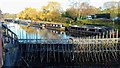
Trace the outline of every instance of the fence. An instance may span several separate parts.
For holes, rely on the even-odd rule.
[[[93,64],[119,64],[120,60],[120,38],[118,38],[118,31],[114,32],[110,32],[109,34],[100,36],[100,35],[98,36],[82,38],[60,39],[48,39],[44,40],[38,39],[23,39],[19,40],[20,42],[20,46],[22,58],[28,66],[43,64],[43,65],[48,63],[49,64],[56,64],[71,65],[78,64],[78,65],[83,63],[88,64],[86,63]],[[114,35],[115,33],[116,35],[116,36]],[[37,43],[38,41],[38,45]]]
[[[106,44],[113,43],[118,43],[118,40],[120,40],[118,34],[118,29],[115,33],[115,31],[112,31],[108,33],[108,31],[105,35],[104,33],[101,35],[92,36],[91,38],[91,36],[87,37],[76,38],[62,39],[19,39],[19,42],[22,43],[27,43],[31,44],[29,43],[34,44],[97,44],[108,43]]]

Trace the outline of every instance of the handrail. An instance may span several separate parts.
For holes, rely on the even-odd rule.
[[[61,39],[63,40],[59,39],[19,39],[17,40],[21,43],[30,43],[35,44],[33,43],[38,44],[44,44],[42,43],[46,44],[44,43],[49,44],[56,44],[54,43],[59,44],[68,44],[72,43],[70,39]]]
[[[107,44],[115,43],[119,43],[120,39],[120,38],[100,38],[102,39],[94,38],[92,39],[88,38],[90,39],[87,38],[85,39],[19,39],[17,40],[21,43],[28,43],[35,44],[33,43],[38,44],[44,44],[42,43],[46,44],[44,43],[51,44],[98,44],[109,43]]]
[[[17,36],[17,35],[4,25],[2,23],[2,27],[3,27],[9,31],[13,34]]]
[[[8,28],[3,24],[2,25],[3,29],[4,27],[3,31],[4,30],[3,34],[4,38],[4,43],[8,43],[9,42],[13,44],[14,44],[18,43],[18,39],[17,35]]]

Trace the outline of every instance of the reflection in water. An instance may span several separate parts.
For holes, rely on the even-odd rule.
[[[14,24],[10,23],[9,25],[8,23],[9,28],[14,32],[16,33],[19,39],[67,39],[72,36],[65,35],[67,34],[64,32],[52,30],[45,29],[41,29],[33,27],[29,27],[29,29],[27,26],[23,25]],[[10,27],[10,26],[14,26],[15,27]]]
[[[64,34],[65,32],[64,31],[54,30],[49,29],[48,31],[56,34]]]
[[[43,38],[46,39],[57,39],[58,38],[57,34],[56,34],[49,32],[46,28],[45,30],[41,30],[38,32],[41,36],[42,40]]]
[[[9,26],[9,28],[14,32],[16,33],[19,39],[63,39],[74,38],[72,37],[76,38],[83,37],[88,37],[83,35],[82,36],[78,34],[71,33],[57,30],[46,29],[42,29],[33,27],[28,27],[24,25],[20,25],[11,23],[7,25]]]
[[[28,28],[30,27],[20,25],[20,28],[24,29],[27,33],[36,33],[37,31],[33,28]]]

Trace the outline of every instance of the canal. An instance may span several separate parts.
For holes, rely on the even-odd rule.
[[[86,63],[82,64],[78,62],[80,60],[86,59],[85,58],[85,57],[78,59],[79,60],[77,62],[76,62],[72,60],[68,60],[73,58],[74,57],[69,57],[70,55],[72,56],[72,53],[70,52],[65,52],[67,53],[63,52],[64,53],[60,52],[60,53],[54,51],[52,52],[47,51],[49,50],[45,51],[40,51],[42,48],[43,50],[49,47],[50,49],[54,49],[55,48],[51,47],[51,43],[50,46],[44,45],[41,44],[40,46],[36,45],[32,45],[30,44],[26,46],[23,45],[23,49],[22,47],[20,51],[18,49],[18,52],[16,47],[16,49],[12,49],[12,51],[11,52],[7,52],[6,55],[7,59],[6,57],[6,66],[11,66],[12,65],[16,66],[20,68],[20,67],[25,68],[36,68],[40,67],[45,68],[108,68],[110,67],[115,68],[119,68],[120,66],[120,65],[115,64],[115,65],[110,64],[106,65],[102,64],[100,65],[96,65],[91,63],[89,64],[85,62]],[[74,36],[66,32],[44,29],[43,29],[32,27],[29,28],[25,25],[10,23],[8,24],[8,28],[12,30],[13,32],[17,34],[19,40],[20,39],[65,39],[74,38],[77,36]],[[76,59],[82,56],[84,56],[83,54],[85,53],[79,53],[77,54],[76,52],[75,56],[79,55],[80,56],[76,58]],[[69,45],[64,45],[62,44],[61,46],[67,46],[63,49],[65,50],[69,49]],[[57,58],[61,58],[58,60],[62,61],[60,62],[58,62]],[[60,46],[61,45],[53,45],[56,47]],[[15,59],[13,61],[13,58],[17,58]],[[97,55],[96,53],[95,57]],[[65,61],[67,62],[62,62],[64,61]],[[15,64],[12,63],[15,62]],[[91,53],[90,55],[92,55]],[[62,58],[60,57],[64,57]],[[91,58],[93,58],[92,56]],[[8,67],[4,67],[6,68]],[[12,66],[11,68],[13,68]],[[25,48],[27,49],[24,49]],[[44,60],[46,61],[43,61]]]
[[[74,36],[72,36],[67,33],[63,31],[59,31],[46,29],[42,29],[34,27],[28,27],[25,25],[17,24],[13,23],[9,23],[8,26],[9,30],[10,29],[17,34],[19,40],[20,39],[67,39],[72,37]]]

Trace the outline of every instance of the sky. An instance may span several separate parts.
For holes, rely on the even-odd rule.
[[[0,0],[0,9],[1,9],[3,13],[15,13],[15,14],[20,12],[26,8],[26,7],[30,7],[39,9],[39,11],[41,7],[47,5],[48,2],[51,1],[55,1],[60,3],[63,9],[65,9],[69,7],[70,6],[70,2],[69,4],[70,0]],[[86,1],[90,3],[90,5],[92,5],[98,7],[103,6],[104,3],[108,1],[118,1],[116,2],[120,1],[120,0],[83,0],[81,1]],[[76,1],[80,1],[82,0],[78,0]],[[74,1],[76,0],[71,0]]]

